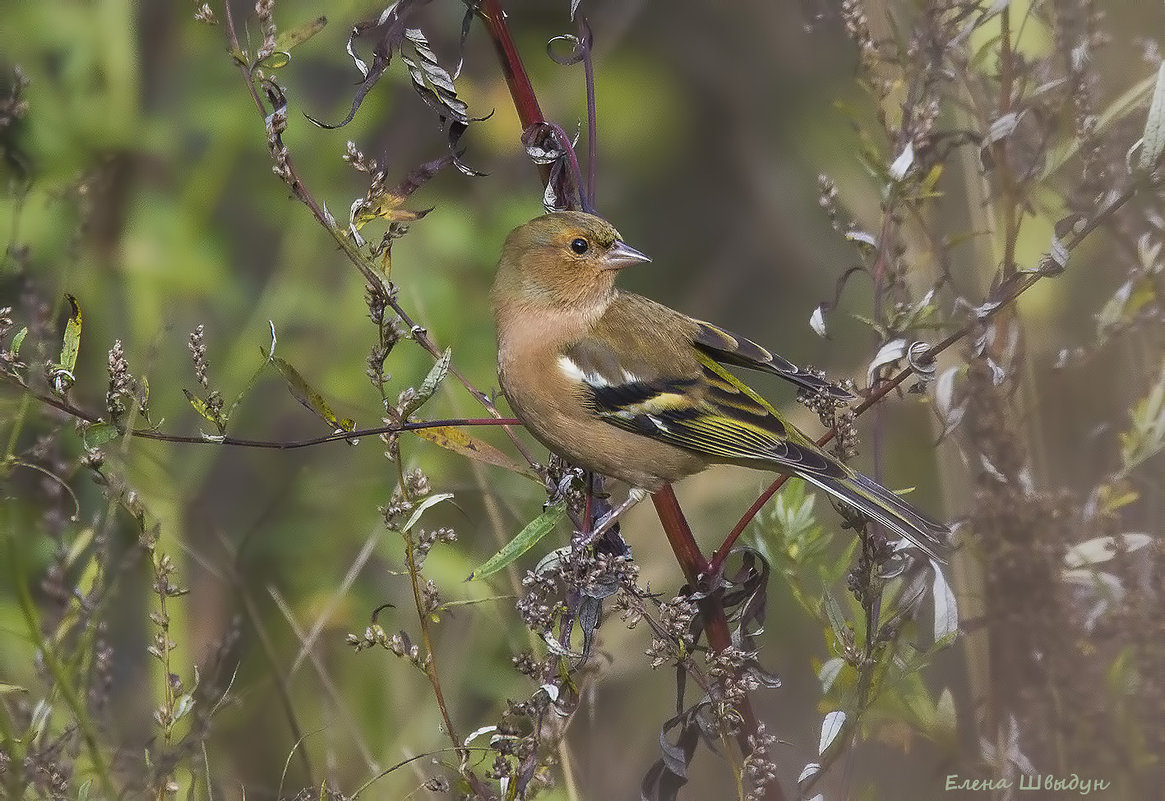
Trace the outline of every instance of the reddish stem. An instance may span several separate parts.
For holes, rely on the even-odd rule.
[[[652,500],[672,548],[690,586],[695,589],[711,575],[709,563],[703,556],[679,505],[673,487],[669,484],[652,495]],[[723,589],[717,589],[697,601],[703,618],[706,638],[711,651],[720,652],[732,647],[732,638],[722,601]],[[754,751],[748,738],[758,730],[758,720],[747,696],[740,700],[737,707],[744,724],[736,738],[742,753],[747,756]],[[784,801],[785,797],[778,782],[774,781],[766,785],[764,798],[768,801]]]
[[[754,517],[768,501],[783,485],[789,477],[788,475],[781,475],[767,488],[758,497],[741,518],[718,549],[714,553],[709,565],[709,571],[713,574],[719,573],[728,554],[736,541]]]
[[[538,101],[518,50],[510,34],[500,0],[483,0],[479,13],[494,43],[513,102],[523,131],[533,125],[546,123]],[[544,183],[550,180],[550,165],[538,165]]]
[[[672,486],[668,484],[652,495],[652,500],[671,546],[689,584],[694,587],[698,586],[702,577],[708,573],[708,563],[695,540],[680,507]]]

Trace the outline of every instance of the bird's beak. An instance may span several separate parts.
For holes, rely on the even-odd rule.
[[[636,263],[651,262],[650,258],[641,252],[629,246],[621,240],[617,240],[607,253],[604,259],[606,269],[616,270]]]

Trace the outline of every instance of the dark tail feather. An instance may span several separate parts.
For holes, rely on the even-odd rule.
[[[806,480],[852,506],[873,520],[885,526],[906,539],[935,559],[943,561],[939,553],[948,547],[950,530],[947,526],[926,516],[895,494],[861,474],[850,471],[847,477],[839,478],[800,474]]]

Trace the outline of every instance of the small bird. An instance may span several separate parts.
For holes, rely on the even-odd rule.
[[[946,544],[949,528],[923,514],[890,491],[838,461],[782,417],[775,408],[726,369],[726,365],[774,373],[800,387],[844,400],[851,395],[749,340],[614,286],[621,268],[651,259],[623,242],[619,232],[604,219],[586,212],[560,211],[539,217],[512,230],[503,247],[492,295],[498,342],[498,372],[501,386],[515,414],[541,443],[572,463],[651,492],[719,462],[797,475],[862,512],[933,556]]]

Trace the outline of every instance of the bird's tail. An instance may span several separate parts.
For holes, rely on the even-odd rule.
[[[929,518],[897,495],[863,475],[854,471],[847,470],[848,476],[839,478],[801,473],[801,477],[855,508],[871,519],[883,525],[903,537],[935,559],[942,561],[940,553],[949,546],[950,529],[945,525]]]

